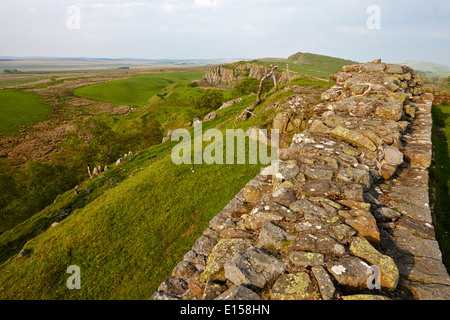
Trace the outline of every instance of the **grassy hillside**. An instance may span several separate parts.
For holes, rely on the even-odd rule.
[[[51,107],[45,104],[44,100],[33,94],[24,92],[18,89],[9,89],[7,90],[0,90],[0,112],[2,116],[0,118],[0,135],[9,136],[18,134],[20,130],[20,126],[24,126],[31,123],[37,123],[45,119],[51,112]]]
[[[76,95],[114,104],[120,105],[143,106],[150,98],[159,93],[164,88],[174,83],[189,83],[193,80],[201,78],[203,73],[200,71],[192,72],[167,73],[161,74],[150,74],[135,76],[124,80],[112,81],[80,88],[74,91],[75,96]]]
[[[207,227],[209,221],[243,186],[259,170],[259,166],[241,166],[203,165],[195,166],[195,174],[190,169],[190,165],[175,166],[167,156],[157,160],[149,166],[148,159],[152,149],[129,161],[144,166],[144,170],[128,167],[114,169],[92,183],[108,181],[119,171],[130,172],[131,177],[126,178],[121,184],[107,191],[85,207],[75,211],[57,226],[39,235],[24,246],[33,252],[29,257],[18,260],[11,259],[0,267],[0,298],[54,299],[147,299],[175,264],[189,248],[202,231]],[[82,290],[69,291],[65,284],[67,278],[66,269],[70,264],[81,267]],[[62,198],[70,199],[72,195],[66,194]]]
[[[450,66],[443,65],[429,62],[421,61],[407,61],[405,64],[411,67],[417,71],[423,72],[431,75],[446,76],[450,75]]]
[[[262,165],[173,165],[169,155],[176,142],[168,142],[151,148],[129,158],[124,165],[112,168],[101,176],[87,181],[83,184],[80,195],[68,192],[58,197],[55,203],[15,228],[0,235],[0,244],[8,243],[10,251],[1,248],[0,261],[5,261],[0,267],[0,299],[147,299],[167,274],[190,248],[195,240],[207,226],[210,219],[220,211],[247,182],[259,172]],[[83,289],[70,291],[66,286],[66,268],[70,265],[78,265],[81,269]],[[58,214],[69,208],[73,212],[58,225],[43,232],[50,224],[58,219]],[[22,246],[32,252],[30,256],[20,259],[13,257]],[[241,108],[237,106],[223,112],[224,117],[237,115]],[[215,127],[221,119],[208,123],[204,129]],[[22,240],[30,238],[28,242]]]
[[[289,63],[289,70],[325,79],[329,79],[330,74],[336,73],[340,71],[343,65],[348,65],[358,63],[353,61],[316,54],[298,52],[298,53],[290,56],[286,59],[272,58],[260,59],[258,60],[267,65],[272,64],[278,64],[280,69],[286,69]]]

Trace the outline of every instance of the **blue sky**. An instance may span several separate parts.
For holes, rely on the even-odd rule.
[[[96,0],[92,1],[42,0],[0,0],[0,56],[60,56],[69,57],[142,58],[155,59],[160,58],[181,59],[286,57],[299,51],[323,54],[363,62],[379,58],[389,62],[402,62],[408,60],[421,60],[450,65],[450,1],[382,0],[159,0],[152,1],[138,0]],[[366,11],[373,4],[380,9],[380,28],[373,29],[367,28],[367,21],[373,15]],[[74,11],[67,12],[70,5],[80,9],[79,20],[74,19]]]

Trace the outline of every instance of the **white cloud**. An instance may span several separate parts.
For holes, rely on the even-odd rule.
[[[253,25],[244,25],[242,29],[244,30],[250,35],[257,38],[264,38],[265,32],[260,28]]]
[[[175,31],[176,34],[183,33],[200,33],[205,34],[209,31],[203,28],[191,27],[185,27],[187,28],[182,28]]]
[[[160,12],[167,13],[171,14],[183,10],[186,6],[181,2],[171,2],[163,1],[159,3],[151,3],[142,1],[138,2],[134,1],[133,2],[113,3],[100,3],[92,5],[92,8],[97,9],[103,9],[124,10],[141,9],[146,8],[154,10]]]
[[[286,12],[291,13],[297,12],[299,9],[298,7],[294,7],[290,6],[291,7],[283,7],[279,10]]]
[[[371,30],[366,27],[356,26],[336,26],[336,30],[337,30],[343,33],[350,34],[368,34],[373,30]]]
[[[221,0],[195,0],[194,7],[201,8],[208,8],[216,10],[217,9],[221,6],[222,2]]]
[[[103,9],[107,8],[116,9],[127,9],[147,7],[153,6],[152,5],[146,2],[124,2],[122,3],[113,3],[115,4],[109,3],[102,3],[94,4],[92,7],[95,9]]]

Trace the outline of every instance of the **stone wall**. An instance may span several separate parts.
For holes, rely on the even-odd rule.
[[[434,93],[434,97],[433,104],[436,105],[440,105],[444,103],[450,103],[450,92],[441,90],[438,91]]]
[[[431,162],[431,107],[434,95],[421,89],[423,84],[410,67],[382,63],[378,60],[370,63],[346,66],[334,78],[336,85],[322,94],[322,102],[314,107],[315,113],[302,133],[295,134],[289,147],[280,150],[280,159],[248,182],[229,204],[211,220],[208,228],[174,269],[170,278],[166,279],[152,296],[153,300],[168,299],[231,300],[286,299],[450,299],[450,278],[443,263],[438,243],[435,239],[434,220],[428,197],[428,168]]]

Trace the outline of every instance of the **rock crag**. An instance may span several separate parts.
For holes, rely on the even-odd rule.
[[[228,88],[232,88],[237,83],[248,77],[257,79],[261,80],[268,71],[269,69],[263,65],[249,62],[250,63],[240,63],[224,66],[221,65],[210,69],[206,71],[202,80],[210,85],[218,86],[222,86]],[[286,72],[282,71],[282,72],[274,72],[278,84],[282,84],[287,83],[289,78]],[[266,81],[271,81],[271,78]]]
[[[423,90],[423,82],[410,67],[382,63],[378,60],[369,63],[344,66],[341,73],[331,76],[337,84],[322,94],[322,101],[314,107],[314,115],[309,119],[306,130],[294,135],[290,146],[279,151],[279,159],[249,182],[210,222],[209,226],[172,272],[172,276],[164,281],[152,296],[153,300],[187,299],[278,300],[303,300],[450,299],[450,278],[443,263],[438,243],[435,238],[434,221],[428,194],[428,168],[431,162],[431,108],[434,95]]]

